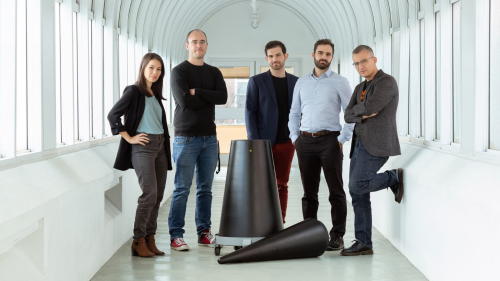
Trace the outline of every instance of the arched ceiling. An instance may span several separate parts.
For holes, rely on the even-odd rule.
[[[94,15],[103,15],[107,25],[110,20],[121,36],[126,36],[130,39],[134,39],[151,50],[166,56],[173,61],[182,61],[186,55],[183,45],[187,32],[199,27],[218,11],[230,5],[240,2],[248,2],[249,6],[248,13],[252,13],[251,0],[107,0],[103,1],[93,0],[94,4],[89,4],[89,9],[93,9]],[[310,30],[315,38],[330,38],[335,43],[339,50],[351,50],[360,44],[372,44],[378,38],[390,34],[391,30],[397,30],[401,22],[406,23],[409,16],[414,19],[420,7],[425,4],[434,5],[434,0],[265,0],[257,0],[257,5],[261,2],[267,2],[275,4],[296,14]]]

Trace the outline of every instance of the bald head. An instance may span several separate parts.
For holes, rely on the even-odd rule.
[[[206,42],[208,42],[206,34],[201,30],[199,29],[193,29],[195,30],[191,30],[187,35],[186,39],[186,43],[189,43],[190,36],[192,35],[202,35],[206,38],[204,38]],[[196,36],[198,37],[200,36]]]

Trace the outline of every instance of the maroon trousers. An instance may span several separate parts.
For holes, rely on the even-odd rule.
[[[295,150],[295,148],[290,139],[288,142],[282,143],[276,143],[272,146],[272,150],[273,156],[279,196],[283,221],[285,224],[285,219],[287,206],[288,196],[288,188],[287,184],[289,180],[290,171]]]

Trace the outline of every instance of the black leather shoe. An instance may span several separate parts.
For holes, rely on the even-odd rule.
[[[330,241],[329,241],[327,246],[326,251],[333,251],[340,250],[344,248],[344,242],[342,237],[338,237],[334,235],[332,237],[331,235]]]
[[[344,256],[349,256],[368,255],[372,255],[374,250],[370,247],[363,244],[359,241],[357,240],[353,240],[354,244],[352,245],[348,248],[343,249],[340,254]]]
[[[395,196],[395,200],[397,203],[401,203],[404,193],[403,174],[403,169],[401,168],[397,168],[399,169],[393,169],[392,171],[396,172],[398,175],[399,182],[390,187]]]

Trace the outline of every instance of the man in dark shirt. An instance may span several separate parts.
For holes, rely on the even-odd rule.
[[[215,120],[215,104],[225,104],[227,100],[227,90],[222,74],[219,69],[204,63],[204,57],[208,44],[206,36],[203,31],[196,29],[188,33],[185,45],[189,53],[189,59],[183,62],[172,69],[171,78],[171,86],[176,106],[174,116],[175,137],[173,151],[173,158],[176,166],[174,184],[175,186],[172,197],[168,222],[171,239],[171,249],[179,251],[190,250],[183,238],[186,208],[187,201],[194,173],[196,168],[196,182],[197,186],[195,219],[197,227],[198,245],[212,246],[215,241],[210,229],[211,225],[212,184],[218,157],[218,149]]]
[[[249,139],[267,139],[271,141],[273,155],[280,202],[283,221],[285,223],[288,193],[288,185],[289,177],[292,161],[294,154],[294,147],[289,137],[288,118],[293,97],[294,88],[298,77],[285,72],[285,62],[288,57],[284,44],[279,41],[270,41],[265,47],[266,58],[270,67],[269,71],[251,77],[248,82],[245,112],[247,133]]]

